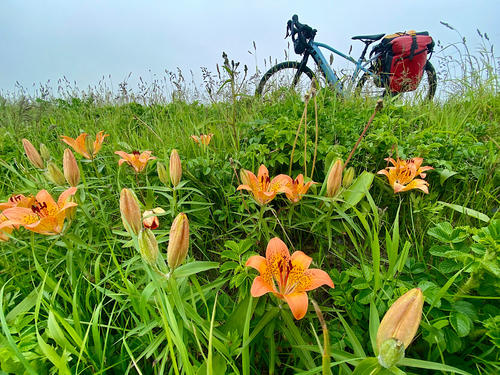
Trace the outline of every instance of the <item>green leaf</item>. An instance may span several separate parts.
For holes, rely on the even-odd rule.
[[[337,310],[337,314],[342,324],[353,347],[354,353],[356,356],[361,357],[366,357],[366,355],[364,351],[362,346],[353,331],[345,320],[339,312]]]
[[[378,355],[378,349],[376,345],[376,338],[380,322],[378,311],[375,304],[373,298],[370,304],[369,327],[370,338],[372,346],[373,351],[375,355]]]
[[[174,270],[173,275],[177,278],[181,278],[185,277],[212,269],[219,267],[219,262],[202,261],[195,261],[190,263],[182,265]]]
[[[450,323],[457,333],[459,337],[464,337],[468,335],[473,325],[473,324],[470,318],[466,315],[460,312],[455,312],[455,311],[451,313],[450,318]]]
[[[487,223],[490,221],[490,218],[486,215],[482,213],[477,211],[460,205],[447,203],[447,202],[438,201],[437,203],[441,204],[452,209],[456,211],[467,215],[470,216]]]
[[[459,173],[447,169],[443,169],[438,171],[440,178],[440,184],[443,185],[446,180],[451,177]]]
[[[465,230],[458,228],[454,229],[449,222],[443,222],[438,224],[434,227],[429,229],[427,233],[431,236],[436,238],[441,241],[447,243],[458,243],[462,242],[467,238],[467,234]]]
[[[366,358],[357,365],[353,373],[353,375],[372,375],[379,374],[382,369],[382,368],[378,362],[377,358],[371,357],[367,358]]]
[[[342,195],[344,202],[341,208],[344,211],[351,207],[355,206],[365,195],[366,191],[370,189],[372,182],[373,182],[374,174],[366,171],[363,171],[361,175],[357,177],[349,188],[342,193]]]
[[[397,364],[399,365],[420,368],[441,371],[445,371],[462,375],[472,375],[467,372],[454,367],[439,363],[421,360],[409,358],[404,358]]]

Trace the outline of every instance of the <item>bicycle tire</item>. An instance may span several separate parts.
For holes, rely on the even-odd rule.
[[[425,66],[423,75],[419,84],[419,87],[425,85],[424,90],[425,88],[424,100],[431,101],[434,97],[437,87],[437,76],[434,68],[430,61],[427,61]],[[373,81],[373,77],[369,73],[364,73],[358,82],[356,86],[356,94],[363,96],[362,92],[364,87],[368,84]],[[378,96],[384,96],[388,95],[393,96],[399,95],[399,93],[393,93],[384,88],[378,88]],[[365,90],[365,92],[370,92],[370,90]],[[413,91],[411,91],[409,92],[410,96]],[[420,88],[417,87],[415,91],[416,91]],[[373,71],[370,69],[371,73]]]
[[[286,69],[299,70],[301,63],[296,61],[287,61],[278,64],[272,67],[264,74],[259,83],[256,90],[255,95],[260,96],[264,95],[273,88],[276,89],[280,89],[286,86],[291,86],[284,88],[290,89],[294,89],[297,85],[302,75],[305,74],[308,78],[309,87],[311,86],[311,82],[315,77],[315,75],[311,69],[306,66],[305,65],[298,76],[296,71],[293,78],[291,82],[286,82],[282,85],[279,81],[276,87],[265,87],[270,85],[273,76],[277,76],[277,73]]]

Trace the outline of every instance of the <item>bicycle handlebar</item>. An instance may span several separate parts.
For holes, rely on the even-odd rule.
[[[297,38],[297,34],[300,41],[305,43],[309,39],[311,39],[315,37],[317,30],[312,28],[306,24],[302,24],[298,21],[298,17],[296,14],[292,16],[292,19],[287,22],[287,29],[285,37],[286,39],[290,35],[294,42]]]

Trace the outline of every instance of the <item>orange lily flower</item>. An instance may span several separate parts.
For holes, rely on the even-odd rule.
[[[75,151],[87,159],[93,160],[101,148],[105,137],[109,136],[108,134],[104,134],[104,131],[101,131],[96,134],[96,139],[92,144],[87,141],[87,133],[83,133],[79,135],[76,139],[66,136],[61,136],[62,140],[67,144],[72,147]]]
[[[9,198],[7,202],[0,202],[0,211],[15,207],[20,207],[29,208],[36,203],[35,197],[31,195],[27,197],[22,194],[16,194],[18,195],[13,195]],[[2,221],[2,215],[5,219],[6,217],[0,213],[0,226],[6,228],[12,227],[18,229],[20,225],[12,224],[8,224]],[[2,236],[0,232],[0,241]],[[11,229],[8,233],[12,233]],[[4,232],[6,231],[4,228]]]
[[[31,207],[35,202],[35,197],[31,196],[31,195],[27,197],[22,194],[16,194],[18,195],[13,195],[6,201],[8,202],[0,202],[0,211],[10,208],[15,207]]]
[[[136,173],[143,171],[146,166],[148,161],[151,160],[156,159],[156,157],[152,156],[151,157],[152,151],[145,151],[141,153],[134,151],[130,154],[128,154],[123,151],[115,151],[115,154],[119,155],[121,158],[119,161],[119,166],[126,162],[128,164],[133,167]]]
[[[208,134],[202,134],[199,136],[195,135],[191,135],[190,137],[195,143],[206,146],[209,144],[213,135],[212,133]]]
[[[264,205],[273,200],[277,193],[285,192],[290,194],[292,190],[287,186],[292,180],[288,175],[281,174],[270,180],[268,169],[263,165],[261,165],[258,172],[258,176],[256,176],[250,171],[244,170],[243,174],[245,177],[246,183],[238,186],[237,190],[246,190],[251,191],[255,199],[260,205]]]
[[[425,178],[426,174],[425,171],[435,169],[429,166],[425,166],[421,167],[424,158],[417,157],[409,160],[402,160],[398,158],[396,162],[393,158],[384,158],[393,165],[377,172],[377,174],[385,174],[388,178],[389,184],[393,187],[394,193],[404,192],[413,189],[419,189],[428,195],[428,182],[422,179],[416,178],[417,177]]]
[[[15,207],[9,208],[3,211],[3,215],[8,218],[13,225],[20,225],[31,231],[42,234],[51,235],[61,233],[68,209],[78,204],[70,201],[70,197],[76,193],[77,187],[71,187],[62,193],[59,197],[57,203],[46,190],[42,190],[35,196],[36,202],[30,208],[24,207]]]
[[[290,192],[285,192],[287,197],[292,203],[296,203],[301,200],[303,195],[306,194],[311,185],[317,183],[313,181],[310,181],[304,184],[304,178],[302,174],[299,174],[294,180],[290,178],[290,182],[286,185],[290,190]]]
[[[247,260],[246,265],[252,267],[260,272],[260,276],[257,276],[254,280],[251,289],[251,295],[254,297],[259,297],[269,292],[271,292],[279,298],[286,301],[290,307],[293,315],[298,320],[304,317],[307,311],[308,305],[308,297],[306,292],[317,288],[322,285],[327,285],[333,288],[334,285],[330,277],[326,272],[319,269],[308,269],[312,259],[301,251],[294,252],[291,256],[285,243],[280,238],[274,237],[268,244],[266,251],[266,258],[256,255],[252,256]]]
[[[14,226],[10,220],[4,215],[0,212],[0,242],[3,241],[8,241],[9,239],[8,234],[12,233]]]

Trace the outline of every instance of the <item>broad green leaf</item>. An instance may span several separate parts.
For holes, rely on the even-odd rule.
[[[357,177],[349,188],[342,193],[342,195],[344,202],[341,208],[344,211],[351,207],[355,206],[365,195],[366,191],[370,189],[372,182],[373,182],[374,174],[363,170],[362,174]]]
[[[468,335],[473,325],[473,324],[470,318],[466,315],[462,313],[453,311],[450,316],[450,323],[457,333],[458,337],[464,337]]]

